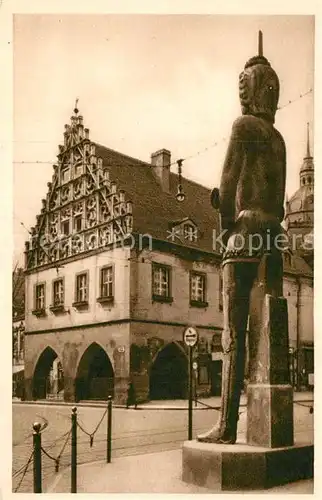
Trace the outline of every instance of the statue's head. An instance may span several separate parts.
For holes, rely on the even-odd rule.
[[[279,97],[279,81],[277,75],[270,65],[266,58],[261,54],[250,59],[246,64],[244,70],[239,77],[239,94],[243,114],[258,116],[274,123]]]

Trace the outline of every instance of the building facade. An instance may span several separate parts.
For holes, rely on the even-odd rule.
[[[285,295],[288,299],[288,306],[290,322],[289,328],[290,336],[291,365],[294,385],[298,388],[305,388],[314,386],[314,330],[313,319],[314,315],[313,306],[314,299],[313,288],[314,248],[314,160],[311,153],[309,133],[309,124],[307,124],[307,136],[306,153],[299,172],[299,188],[286,203],[285,220],[285,225],[291,241],[293,254],[290,262],[286,262],[286,278]]]
[[[222,324],[221,309],[220,254],[213,251],[213,230],[218,227],[218,214],[211,209],[209,190],[184,178],[181,182],[187,200],[180,204],[176,199],[178,177],[170,171],[170,152],[162,149],[151,156],[151,163],[145,163],[118,153],[90,141],[88,129],[83,128],[83,120],[76,109],[69,125],[65,128],[64,145],[59,146],[58,161],[36,225],[32,230],[32,240],[26,243],[26,309],[25,386],[27,399],[39,399],[56,396],[71,401],[86,399],[105,399],[112,393],[116,401],[124,402],[129,380],[133,380],[139,399],[185,397],[187,393],[187,355],[182,333],[188,324],[196,324],[200,337],[199,371],[196,378],[200,392],[219,391],[218,377],[211,377],[209,362],[212,349],[220,359],[220,341]]]
[[[220,394],[221,376],[222,287],[220,266],[221,256],[213,237],[219,234],[219,215],[211,206],[209,189],[170,172],[171,154],[165,148],[153,154],[149,164],[114,151],[91,141],[77,108],[69,124],[65,126],[64,144],[59,147],[58,161],[46,196],[42,201],[42,209],[25,250],[26,296],[25,319],[25,399],[60,398],[70,402],[88,399],[106,399],[110,393],[118,403],[125,403],[129,380],[134,383],[138,400],[186,398],[188,386],[187,349],[183,341],[184,330],[189,325],[197,326],[199,341],[195,354],[198,367],[195,373],[195,390],[198,395]],[[296,325],[297,341],[302,335],[301,318]],[[288,281],[292,282],[295,270],[290,265]],[[180,202],[175,198],[178,191],[186,198]],[[293,312],[299,317],[304,309],[297,309]],[[290,286],[291,294],[298,294],[295,287]],[[291,308],[290,325],[294,329],[293,321]]]
[[[23,397],[24,375],[24,350],[25,328],[25,283],[24,272],[22,268],[16,267],[12,274],[12,384],[13,382],[12,390],[13,397]]]

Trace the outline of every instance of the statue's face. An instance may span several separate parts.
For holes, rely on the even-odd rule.
[[[271,67],[261,64],[257,64],[246,69],[240,76],[240,98],[243,114],[250,114],[256,116],[260,116],[272,122],[274,122],[275,115],[277,107],[279,95],[279,83],[278,78],[275,72]]]

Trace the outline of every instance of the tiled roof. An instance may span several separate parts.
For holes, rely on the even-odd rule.
[[[110,179],[116,182],[119,189],[125,190],[125,200],[133,202],[133,231],[142,234],[148,234],[157,239],[169,241],[169,230],[172,223],[180,221],[186,218],[192,219],[198,228],[198,241],[195,243],[180,241],[176,238],[174,242],[213,253],[213,230],[219,228],[219,216],[217,211],[212,208],[210,200],[210,189],[185,178],[181,179],[186,199],[182,202],[177,202],[176,197],[178,182],[178,175],[170,172],[170,188],[169,193],[164,191],[155,176],[151,164],[132,158],[100,145],[96,144],[96,154],[103,159],[103,167],[109,167]]]

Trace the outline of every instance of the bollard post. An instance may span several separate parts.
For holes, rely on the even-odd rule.
[[[71,421],[72,421],[71,436],[71,493],[77,493],[77,408],[73,406],[72,410]]]
[[[112,397],[110,394],[108,397],[107,422],[107,463],[111,463],[111,454],[112,434]]]
[[[193,364],[192,353],[193,347],[189,345],[189,392],[188,413],[188,440],[192,440],[192,421],[193,409],[192,405],[193,397]]]
[[[42,493],[42,475],[41,452],[41,435],[40,430],[42,425],[36,421],[33,425],[33,441],[34,453],[33,476],[33,489],[34,493]]]

